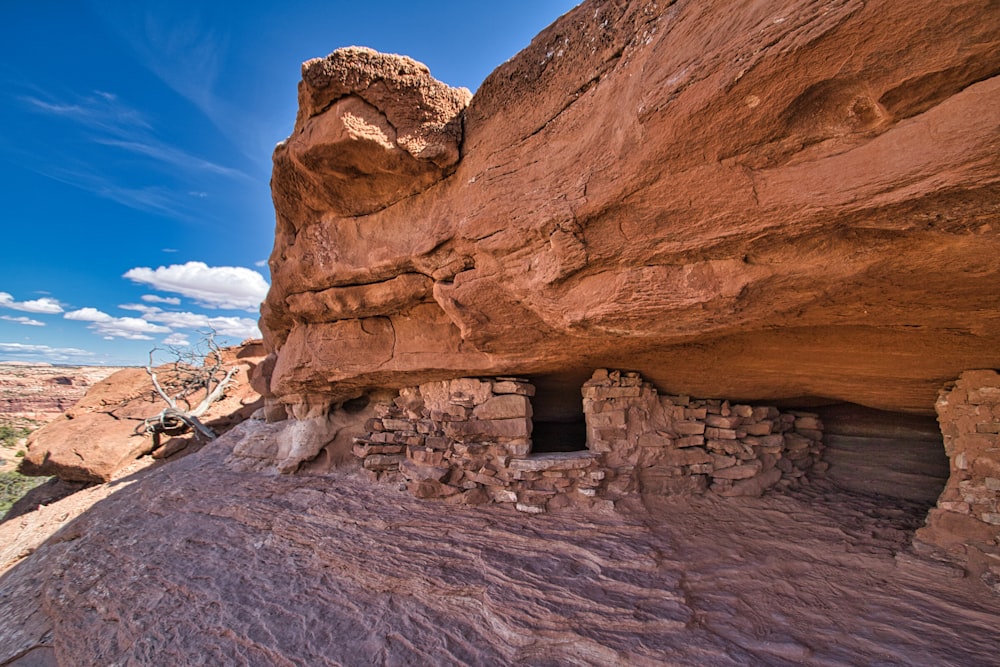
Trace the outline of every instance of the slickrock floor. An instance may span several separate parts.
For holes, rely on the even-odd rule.
[[[312,477],[230,472],[221,465],[227,449],[248,423],[195,455],[74,496],[0,526],[0,554],[9,569],[0,579],[0,665],[195,665],[956,665],[996,665],[1000,660],[1000,600],[945,567],[906,556],[907,540],[920,521],[919,506],[840,491],[823,480],[792,496],[753,499],[665,499],[596,512],[573,509],[529,517],[503,507],[464,507],[418,500],[352,473]],[[41,527],[67,524],[26,558]]]

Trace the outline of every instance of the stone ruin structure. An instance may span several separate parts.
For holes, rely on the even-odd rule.
[[[944,440],[945,451],[949,458],[951,474],[935,508],[929,512],[926,526],[918,532],[917,539],[928,545],[935,545],[970,562],[972,568],[982,570],[991,584],[1000,592],[1000,553],[996,550],[1000,543],[1000,374],[992,370],[967,371],[951,386],[942,390],[936,405]]]
[[[355,439],[354,453],[375,479],[401,479],[413,494],[422,498],[452,498],[471,505],[485,502],[512,503],[520,512],[537,513],[569,503],[573,496],[619,498],[628,493],[699,494],[709,491],[725,496],[756,496],[776,485],[789,486],[811,469],[822,469],[822,424],[814,412],[781,412],[773,406],[755,406],[680,396],[662,396],[636,372],[599,370],[581,387],[586,438],[577,451],[537,453],[534,449],[531,399],[536,388],[526,380],[510,377],[483,379],[469,378],[432,382],[402,389],[394,402],[376,405],[375,416],[365,423],[366,435]]]
[[[902,416],[933,416],[940,388],[962,376],[954,396],[936,406],[952,462],[952,477],[921,538],[962,559],[1000,550],[995,538],[995,413],[972,401],[1000,366],[1000,55],[1000,14],[979,1],[905,3],[745,4],[714,13],[698,3],[588,0],[540,33],[525,50],[495,70],[474,94],[437,81],[412,59],[352,47],[303,63],[295,128],[274,152],[275,244],[270,260],[272,285],[260,318],[268,354],[258,381],[270,422],[293,418],[287,442],[244,448],[257,467],[273,459],[284,473],[351,459],[352,437],[372,473],[401,476],[417,494],[512,499],[533,508],[558,504],[559,492],[543,502],[538,490],[571,489],[610,495],[633,488],[731,493],[789,481],[816,456],[808,415],[777,418],[754,405],[847,403]],[[639,396],[588,396],[586,449],[545,470],[530,436],[527,393],[494,393],[496,384],[531,392],[513,380],[470,381],[455,378],[555,378],[575,394],[594,368],[632,368],[663,393],[655,398],[635,376],[613,389]],[[724,406],[668,404],[666,395],[740,397],[751,417]],[[764,420],[781,426],[782,444],[753,444]],[[399,399],[376,416],[362,403],[388,403],[387,392]],[[703,409],[706,417],[682,419],[678,411]]]

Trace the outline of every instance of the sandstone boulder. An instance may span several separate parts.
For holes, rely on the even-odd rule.
[[[66,481],[85,482],[104,482],[138,457],[151,452],[154,446],[151,437],[136,433],[144,419],[155,416],[166,406],[155,393],[145,369],[127,368],[114,373],[96,384],[64,415],[32,433],[28,440],[27,452],[18,470],[24,475],[54,475]],[[223,432],[249,417],[261,404],[260,396],[250,386],[248,374],[263,358],[264,351],[259,342],[249,342],[240,347],[223,349],[223,362],[227,367],[239,366],[233,383],[220,400],[213,404],[202,420],[217,432]],[[187,435],[165,441],[161,448],[163,454],[176,452],[185,447]],[[170,371],[164,366],[156,369],[161,377]],[[196,395],[189,398],[195,403],[200,397]]]
[[[982,0],[805,4],[794,0],[756,4],[593,0],[558,20],[486,80],[465,110],[463,96],[437,83],[414,61],[354,49],[305,64],[295,131],[276,151],[273,188],[277,219],[271,290],[262,314],[266,344],[277,356],[267,384],[276,404],[335,403],[378,387],[398,387],[470,375],[543,375],[577,389],[596,367],[633,368],[665,392],[764,401],[805,397],[836,399],[884,409],[932,414],[938,388],[965,369],[1000,366],[1000,108],[1000,15]]]
[[[29,436],[27,453],[19,468],[21,474],[43,476],[55,475],[66,481],[99,482],[108,481],[115,472],[140,456],[150,452],[153,446],[151,439],[134,433],[140,420],[127,419],[121,420],[106,412],[88,412],[74,419],[65,418],[57,419]],[[150,416],[156,413],[155,406],[151,402],[148,406]]]
[[[337,50],[324,59],[313,59],[303,64],[299,96],[299,112],[294,134],[276,148],[274,158],[278,184],[291,180],[306,182],[314,197],[299,201],[293,192],[281,187],[275,188],[275,205],[304,225],[312,222],[310,213],[332,213],[342,217],[369,214],[426,189],[449,173],[459,158],[462,112],[472,94],[466,89],[451,88],[433,79],[425,66],[406,57],[378,53],[367,48],[351,47]]]

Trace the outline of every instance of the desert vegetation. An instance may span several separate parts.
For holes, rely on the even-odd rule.
[[[25,440],[36,425],[29,420],[17,419],[0,424],[0,519],[4,516],[14,503],[32,489],[47,481],[46,477],[30,477],[22,475],[15,470],[16,466],[25,453]]]

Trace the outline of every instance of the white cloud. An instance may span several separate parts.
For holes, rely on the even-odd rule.
[[[157,295],[147,294],[140,296],[142,300],[149,303],[160,303],[170,305],[180,305],[181,301],[178,297],[162,297]]]
[[[25,312],[44,314],[53,314],[62,313],[63,309],[57,300],[50,297],[43,297],[38,299],[20,302],[15,301],[11,294],[4,292],[0,292],[0,307],[4,307]]]
[[[183,346],[189,346],[190,342],[186,334],[178,333],[173,333],[161,342],[165,345],[178,347]]]
[[[141,319],[167,327],[171,330],[183,329],[198,332],[214,331],[217,335],[242,339],[261,337],[261,333],[254,319],[243,317],[213,316],[185,311],[166,311],[158,307],[144,304],[121,304],[118,308],[141,313]],[[74,312],[73,320],[88,317],[97,318],[105,314],[90,308]]]
[[[0,316],[0,320],[2,320],[19,323],[24,325],[33,326],[45,326],[45,323],[40,321],[23,316],[14,317],[3,315],[5,316]]]
[[[134,311],[139,312],[144,314],[149,313],[153,313],[164,312],[159,307],[146,305],[147,304],[122,304],[117,307],[123,310]]]
[[[142,319],[158,323],[174,329],[186,329],[203,332],[211,330],[222,336],[227,336],[242,339],[262,337],[256,321],[250,318],[232,317],[211,317],[203,314],[188,312],[168,312],[156,308],[139,306],[143,311]]]
[[[110,315],[92,307],[88,307],[66,313],[64,316],[65,319],[80,321],[97,322],[106,322],[114,319]]]
[[[212,308],[241,309],[252,311],[257,309],[267,293],[268,284],[260,273],[244,267],[210,267],[202,262],[186,262],[188,263],[153,269],[145,267],[132,268],[122,276],[138,283],[150,285],[157,290],[176,293],[194,299],[201,305]]]
[[[151,334],[172,333],[169,328],[154,324],[144,319],[131,317],[114,317],[95,308],[88,307],[64,314],[65,319],[80,321],[91,322],[89,328],[107,339],[121,338],[129,340],[153,340]]]
[[[254,263],[255,266],[260,267],[265,267],[269,264],[267,259],[263,259],[258,261]]]

